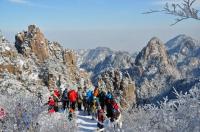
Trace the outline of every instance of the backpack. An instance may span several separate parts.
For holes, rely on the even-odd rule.
[[[66,101],[67,99],[68,101],[68,93],[66,89],[63,91],[62,98],[62,100]]]
[[[112,94],[110,93],[109,92],[106,96],[107,99],[112,99]]]
[[[99,101],[102,102],[105,100],[105,93],[103,92],[102,91],[99,95]]]
[[[94,91],[94,95],[96,98],[99,94],[99,92],[98,88],[95,88]]]
[[[93,94],[91,90],[89,90],[86,95],[86,99],[88,102],[92,102],[93,98]]]
[[[111,107],[113,107],[112,110],[114,118],[117,119],[118,118],[120,114],[119,107],[117,103],[116,103]]]
[[[76,94],[75,90],[70,90],[72,91],[69,91],[68,95],[70,102],[75,102],[77,98],[77,92]]]
[[[103,109],[99,109],[101,110],[98,110],[98,121],[99,121],[103,122],[105,119],[105,117]]]

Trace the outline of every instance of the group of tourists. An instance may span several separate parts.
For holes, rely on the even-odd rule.
[[[111,122],[112,122],[118,119],[120,114],[120,110],[119,105],[110,91],[105,92],[107,91],[101,89],[97,87],[94,88],[94,90],[88,89],[85,86],[84,88],[78,87],[77,90],[71,89],[67,87],[62,91],[56,88],[54,89],[52,94],[49,98],[48,105],[48,112],[51,113],[57,112],[61,110],[63,111],[67,111],[69,112],[68,117],[69,121],[73,119],[73,115],[76,110],[80,111],[84,111],[85,114],[91,115],[93,120],[97,119],[97,124],[98,128],[102,129],[104,126],[104,119],[109,118]],[[60,106],[59,102],[61,102]]]

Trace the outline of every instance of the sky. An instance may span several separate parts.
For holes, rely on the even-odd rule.
[[[165,0],[0,0],[0,28],[7,39],[14,43],[14,37],[16,33],[27,29],[28,25],[35,24],[44,32],[46,38],[52,41],[57,41],[66,48],[79,49],[85,49],[99,47],[108,47],[115,50],[122,50],[132,52],[138,51],[142,49],[152,37],[156,36],[165,42],[180,34],[186,34],[200,41],[200,21],[188,20],[182,22],[174,26],[170,26],[174,21],[174,17],[158,13],[146,15],[141,14],[151,9],[161,9]],[[200,0],[197,0],[196,8],[200,9]]]

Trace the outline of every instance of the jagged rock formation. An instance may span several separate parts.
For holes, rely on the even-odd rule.
[[[0,55],[1,53],[0,62],[0,90],[1,95],[7,97],[7,96],[11,97],[11,96],[15,95],[16,98],[21,96],[25,98],[33,95],[37,95],[39,92],[42,93],[44,98],[42,98],[45,102],[47,99],[48,93],[48,89],[42,85],[42,80],[39,79],[37,75],[39,71],[37,66],[33,59],[28,58],[24,58],[22,55],[18,54],[17,50],[3,37],[3,40],[1,37],[0,50]]]
[[[174,61],[178,68],[181,72],[183,78],[190,77],[199,77],[200,73],[200,42],[197,41],[188,36],[184,35],[180,35],[172,39],[166,43],[166,47],[168,48],[168,51],[173,61]]]
[[[105,91],[109,91],[112,92],[115,97],[120,103],[122,107],[126,107],[130,105],[132,107],[133,103],[135,106],[136,102],[136,91],[135,82],[131,79],[130,75],[126,72],[127,73],[122,73],[121,71],[116,69],[112,69],[104,72],[99,75],[98,80],[98,87],[102,89],[105,89]]]
[[[137,88],[137,98],[140,100],[151,101],[153,100],[160,95],[170,90],[174,81],[180,78],[180,75],[176,67],[170,59],[164,45],[159,39],[154,37],[148,42],[147,46],[143,48],[136,58],[135,63],[135,68],[138,74],[132,76],[135,76]]]
[[[76,65],[77,59],[75,52],[73,50],[65,49],[57,42],[51,42],[45,39],[43,34],[37,26],[33,25],[28,26],[28,31],[24,31],[16,35],[15,47],[11,46],[11,44],[1,36],[0,51],[1,56],[0,59],[0,79],[2,79],[2,86],[5,79],[9,79],[14,81],[9,81],[12,82],[17,81],[22,84],[22,89],[28,89],[28,91],[37,94],[38,87],[46,87],[43,89],[47,89],[46,85],[51,90],[56,87],[56,83],[60,75],[61,87],[64,88],[67,84],[72,88],[75,84],[80,83],[81,78],[83,78],[90,84],[89,78],[89,74],[83,70],[79,70]]]
[[[48,42],[44,37],[43,33],[41,32],[39,28],[34,25],[30,25],[28,28],[28,31],[21,32],[16,35],[15,38],[16,40],[15,45],[19,53],[21,53],[25,56],[30,56],[33,52],[41,62],[42,61],[43,61],[49,57],[48,46]]]
[[[77,58],[76,54],[73,50],[65,49],[58,43],[56,42],[51,42],[46,39],[40,29],[34,25],[30,25],[28,28],[28,31],[24,31],[17,34],[15,38],[16,39],[15,46],[16,47],[18,52],[23,55],[26,59],[24,60],[28,60],[36,64],[34,71],[38,74],[35,76],[39,76],[40,79],[43,79],[44,83],[50,88],[48,89],[53,89],[55,86],[57,79],[58,81],[59,75],[61,78],[61,82],[65,84],[68,84],[75,85],[79,79],[80,78],[81,78],[80,74],[80,70],[77,67]],[[25,64],[26,69],[30,69],[34,64],[28,65],[30,64]],[[89,75],[86,77],[84,78],[89,78]],[[87,73],[83,74],[87,76]],[[29,73],[33,73],[35,72],[31,72]]]

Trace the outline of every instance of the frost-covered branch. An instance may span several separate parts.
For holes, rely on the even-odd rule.
[[[172,26],[184,20],[189,19],[191,18],[196,20],[200,20],[199,10],[194,8],[193,5],[195,4],[196,0],[182,0],[182,2],[178,4],[166,2],[166,3],[162,10],[151,10],[147,12],[142,13],[145,14],[149,14],[153,13],[162,12],[165,14],[169,14],[176,17],[175,22],[172,24],[170,25]]]
[[[199,131],[200,129],[200,85],[198,85],[190,90],[189,93],[185,93],[185,94],[175,92],[177,96],[177,99],[172,100],[168,100],[168,98],[164,98],[164,102],[160,102],[160,106],[159,107],[151,104],[143,106],[139,106],[136,110],[135,108],[132,112],[123,112],[123,120],[124,118],[123,126],[124,130],[130,132],[133,130],[139,132],[148,132],[155,131],[153,132],[162,131],[172,131],[176,132],[181,131]]]

